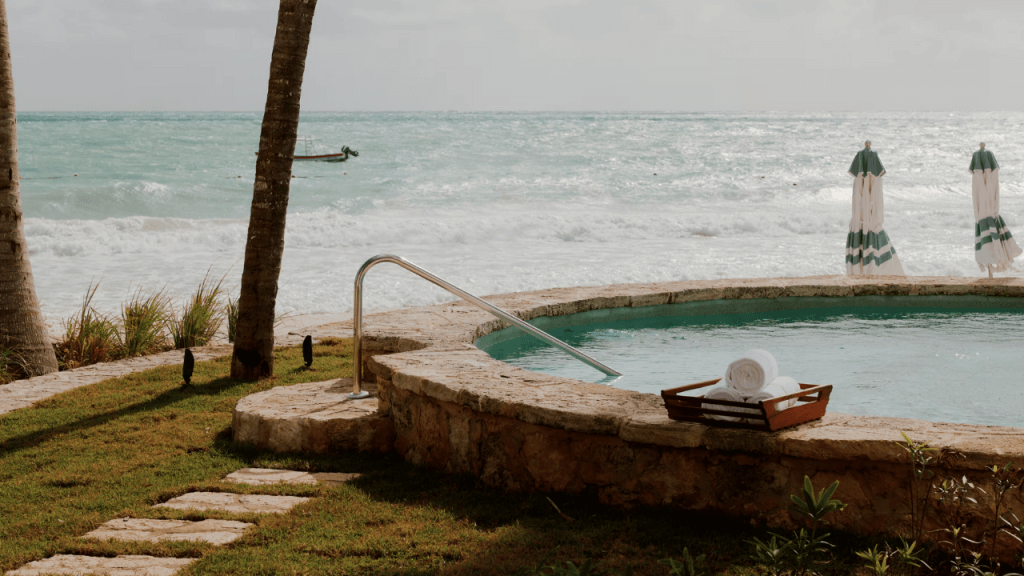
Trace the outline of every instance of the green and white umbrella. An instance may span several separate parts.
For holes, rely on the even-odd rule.
[[[870,142],[866,142],[864,149],[857,153],[849,171],[850,175],[854,177],[853,189],[852,216],[847,240],[846,259],[847,275],[904,275],[903,268],[883,227],[883,200],[882,183],[885,172],[877,153],[870,149]]]
[[[972,175],[972,191],[975,221],[975,256],[980,268],[988,273],[1007,270],[1015,257],[1024,252],[1017,244],[999,213],[999,167],[994,155],[991,151],[985,149],[985,144],[981,143],[979,150],[974,153],[969,169]]]

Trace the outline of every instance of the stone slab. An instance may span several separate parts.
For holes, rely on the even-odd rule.
[[[351,377],[328,381],[282,386],[248,396],[240,400],[235,407],[232,426],[235,441],[254,444],[262,448],[282,452],[307,452],[322,453],[334,450],[354,450],[374,452],[389,452],[392,448],[393,429],[390,419],[378,415],[378,399],[374,396],[352,400],[348,396],[352,389]]]
[[[324,484],[330,486],[338,485],[360,477],[359,473],[312,473],[300,471],[253,468],[245,468],[229,474],[224,478],[225,482],[255,485],[288,484]]]
[[[200,541],[218,545],[228,544],[242,535],[245,530],[254,525],[249,523],[233,521],[209,519],[197,522],[178,520],[168,520],[133,518],[123,518],[110,521],[82,537],[103,540],[142,541],[154,542],[175,541]]]
[[[297,505],[307,502],[311,498],[290,496],[261,495],[255,494],[245,495],[229,493],[205,492],[192,492],[172,499],[166,502],[153,506],[184,510],[213,510],[234,513],[251,513],[262,514],[287,512]]]
[[[137,555],[120,556],[113,558],[76,555],[56,555],[43,560],[31,562],[15,570],[5,572],[6,576],[39,576],[55,574],[65,575],[74,575],[91,574],[109,576],[172,576],[196,560],[189,558],[165,558]]]

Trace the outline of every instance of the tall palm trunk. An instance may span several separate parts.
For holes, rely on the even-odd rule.
[[[36,293],[24,233],[20,193],[20,180],[17,156],[16,112],[11,58],[5,0],[0,0],[0,348],[14,350],[20,360],[19,375],[24,376],[38,375],[56,371],[58,367],[53,347],[50,342]]]
[[[272,54],[268,93],[261,133],[239,301],[239,310],[231,371],[231,378],[250,380],[271,376],[273,372],[274,321],[276,297],[283,253],[287,205],[299,117],[301,86],[316,0],[280,0],[278,23]]]

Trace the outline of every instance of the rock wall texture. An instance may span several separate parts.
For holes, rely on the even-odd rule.
[[[850,506],[833,520],[837,526],[860,533],[908,533],[910,471],[900,432],[929,443],[947,456],[936,477],[970,477],[990,493],[965,511],[975,526],[991,525],[994,510],[987,467],[1024,461],[1024,429],[936,423],[918,420],[827,414],[822,420],[774,433],[718,428],[669,420],[659,397],[525,371],[495,360],[471,344],[475,339],[507,326],[484,312],[463,302],[370,315],[362,344],[367,351],[364,374],[379,387],[378,414],[394,424],[394,448],[408,460],[444,470],[474,474],[488,484],[512,491],[553,491],[594,494],[600,501],[617,506],[666,506],[748,517],[779,527],[793,526],[789,496],[799,490],[806,474],[819,489],[839,479],[838,497]],[[847,297],[870,295],[978,295],[1024,298],[1024,279],[832,277],[691,282],[561,289],[488,297],[488,301],[525,319],[620,307],[633,307],[704,300],[818,296]],[[1024,499],[1018,487],[1003,501],[1003,508],[1024,519]],[[941,528],[935,514],[926,529]],[[325,334],[345,329],[337,325],[325,328]]]

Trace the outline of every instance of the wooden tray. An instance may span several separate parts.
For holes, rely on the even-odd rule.
[[[704,398],[704,396],[684,396],[679,393],[716,385],[722,378],[718,378],[694,384],[663,390],[662,395],[670,419],[705,424],[710,426],[742,428],[766,431],[774,431],[818,419],[824,416],[833,385],[820,385],[800,384],[802,391],[759,402],[756,404]],[[708,418],[709,414],[739,417],[736,412],[719,409],[701,407],[705,404],[726,407],[740,407],[752,410],[760,409],[760,414],[754,413],[742,416],[745,420],[731,421]],[[797,398],[798,404],[784,410],[777,410],[776,405],[779,401]]]

